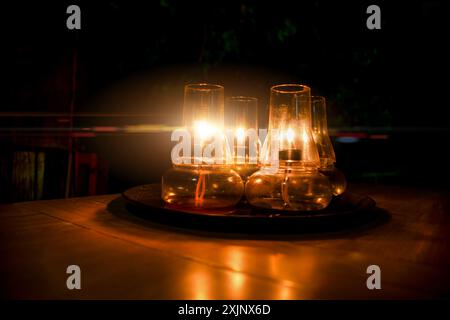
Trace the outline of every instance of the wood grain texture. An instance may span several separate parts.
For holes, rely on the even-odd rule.
[[[120,195],[113,195],[19,203],[0,206],[0,268],[1,280],[0,295],[4,298],[65,299],[263,299],[367,299],[450,298],[450,212],[449,198],[446,192],[401,187],[353,185],[353,191],[369,194],[379,206],[389,212],[391,218],[383,224],[324,234],[261,236],[193,231],[162,225],[144,220],[128,212]],[[82,289],[70,291],[66,287],[66,267],[71,264],[80,265],[82,272]],[[372,264],[380,265],[382,273],[382,290],[368,290],[366,286],[366,267]]]

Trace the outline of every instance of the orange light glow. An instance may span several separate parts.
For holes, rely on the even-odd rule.
[[[237,128],[236,131],[236,135],[237,141],[239,144],[243,144],[245,140],[245,129],[243,128]]]
[[[196,137],[200,138],[202,142],[210,138],[213,134],[217,132],[217,128],[211,124],[209,122],[200,120],[201,121],[195,121],[194,125],[194,129]]]
[[[191,296],[192,294],[193,299],[198,300],[205,300],[210,299],[210,288],[209,286],[211,282],[206,272],[199,270],[190,275],[189,287],[192,289]]]
[[[295,137],[295,133],[293,129],[292,128],[288,128],[286,134],[286,138],[290,144],[293,143]]]

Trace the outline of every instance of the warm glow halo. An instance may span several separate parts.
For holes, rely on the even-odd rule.
[[[288,128],[286,131],[286,138],[289,143],[293,143],[294,142],[295,134],[294,130],[292,128]]]
[[[210,138],[216,133],[219,131],[219,127],[215,126],[207,121],[201,120],[199,120],[194,122],[194,134],[202,141],[208,140]]]
[[[238,127],[235,132],[235,133],[237,140],[238,143],[243,143],[245,141],[246,131],[244,128],[240,127]]]

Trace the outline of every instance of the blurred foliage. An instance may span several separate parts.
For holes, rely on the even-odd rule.
[[[364,30],[365,8],[357,5],[349,12],[347,7],[342,6],[323,1],[302,2],[294,5],[286,1],[266,4],[253,1],[237,1],[215,3],[205,2],[189,2],[169,0],[160,0],[160,7],[150,15],[160,21],[157,31],[147,38],[148,67],[174,60],[200,63],[206,78],[210,68],[229,63],[249,64],[260,65],[281,70],[312,86],[319,93],[328,97],[335,116],[331,124],[336,126],[371,125],[391,125],[392,115],[389,109],[389,94],[375,89],[374,81],[385,69],[385,53],[383,39],[374,37]],[[176,56],[167,52],[167,48],[176,48]],[[338,18],[345,15],[345,20]]]
[[[428,90],[443,87],[443,83],[425,76],[430,69],[417,64],[418,59],[423,59],[436,68],[441,68],[436,57],[447,58],[442,33],[436,26],[440,23],[432,15],[443,11],[440,6],[429,6],[422,13],[421,6],[408,6],[382,1],[382,30],[373,31],[366,28],[366,9],[369,2],[342,2],[320,0],[263,2],[254,0],[228,1],[195,1],[167,0],[136,2],[121,0],[83,2],[83,29],[75,36],[67,30],[54,13],[66,10],[63,4],[58,7],[42,4],[33,4],[21,19],[13,24],[20,40],[12,63],[7,66],[6,74],[17,88],[6,100],[27,104],[23,82],[32,87],[43,78],[52,78],[51,72],[70,62],[73,47],[78,46],[86,75],[82,83],[84,91],[97,92],[116,80],[165,66],[182,65],[194,66],[205,80],[216,68],[226,68],[230,65],[263,68],[286,74],[285,81],[294,81],[310,85],[315,93],[329,98],[330,112],[333,116],[331,125],[348,126],[392,126],[406,123],[403,113],[408,112],[415,123],[433,123],[437,121],[430,115],[426,119],[420,109],[425,97],[420,101],[407,93],[413,78],[419,80],[428,79],[424,83]],[[420,21],[417,25],[409,25],[405,21]],[[440,50],[427,50],[431,45],[438,46]],[[408,101],[404,103],[399,96],[407,97]],[[40,15],[50,19],[41,20]],[[39,24],[39,28],[29,27]],[[54,25],[62,25],[59,30]]]

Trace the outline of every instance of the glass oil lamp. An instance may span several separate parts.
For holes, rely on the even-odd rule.
[[[308,211],[319,210],[327,207],[332,198],[331,186],[329,180],[319,172],[320,158],[312,135],[311,124],[311,111],[310,88],[306,86],[294,84],[272,86],[270,97],[269,132],[264,145],[269,145],[262,154],[263,167],[251,176],[246,184],[245,193],[250,204],[257,207],[290,211]]]
[[[167,205],[184,209],[207,209],[228,208],[233,206],[241,199],[244,189],[244,185],[241,178],[231,167],[227,160],[227,145],[224,133],[224,86],[200,83],[186,85],[184,93],[183,120],[184,126],[181,132],[185,133],[184,141],[179,142],[185,147],[181,152],[172,150],[172,167],[162,176],[162,199]]]
[[[312,125],[313,135],[318,151],[320,159],[320,164],[319,171],[326,176],[327,176],[331,184],[333,195],[337,196],[341,194],[345,191],[347,185],[345,177],[343,173],[335,167],[336,157],[332,143],[328,133],[326,107],[326,98],[319,96],[311,96],[312,114]]]
[[[227,134],[228,144],[230,148],[232,167],[241,177],[245,182],[249,176],[259,169],[258,162],[259,141],[258,136],[258,98],[241,96],[234,96],[226,99],[225,118],[225,125]]]

